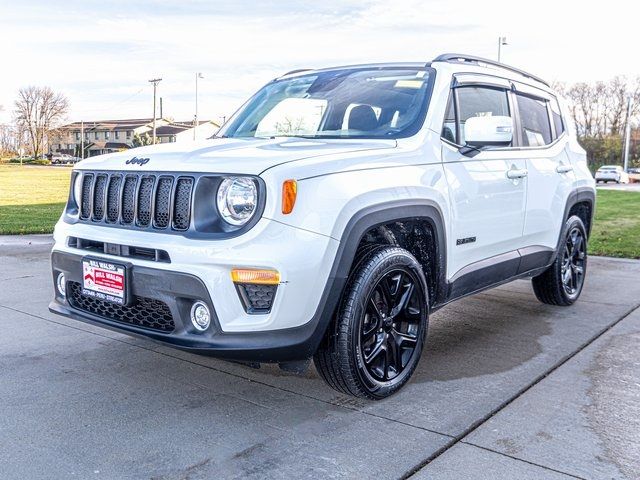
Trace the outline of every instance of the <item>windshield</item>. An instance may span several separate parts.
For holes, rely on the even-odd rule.
[[[424,119],[434,74],[431,68],[355,68],[320,72],[272,82],[261,89],[230,121],[219,135],[226,137],[261,137],[348,138],[379,138],[392,139],[410,136],[418,131]]]

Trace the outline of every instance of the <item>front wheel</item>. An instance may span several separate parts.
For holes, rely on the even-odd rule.
[[[582,220],[576,216],[572,216],[567,221],[563,230],[560,248],[555,261],[546,271],[532,279],[533,288],[537,298],[544,303],[553,305],[566,306],[572,305],[579,297],[583,288],[587,266],[587,234]]]
[[[427,328],[428,314],[428,301],[426,280],[419,262],[406,250],[396,247],[379,247],[370,251],[358,261],[349,279],[338,313],[314,357],[314,363],[321,377],[333,388],[340,392],[370,399],[382,399],[396,392],[409,380],[417,365],[422,351]]]

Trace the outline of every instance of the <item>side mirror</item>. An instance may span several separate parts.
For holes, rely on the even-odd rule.
[[[466,120],[464,127],[464,133],[466,144],[474,147],[493,146],[510,146],[513,136],[513,121],[511,117],[503,116],[479,116],[477,117],[471,117]]]

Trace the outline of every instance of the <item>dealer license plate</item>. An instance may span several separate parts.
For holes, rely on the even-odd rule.
[[[89,296],[101,300],[121,305],[125,305],[127,301],[126,288],[126,266],[94,259],[83,259],[82,263],[83,271],[83,284],[82,295]]]

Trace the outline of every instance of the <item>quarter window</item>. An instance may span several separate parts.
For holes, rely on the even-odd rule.
[[[442,138],[452,143],[456,143],[456,128],[455,107],[453,99],[453,95],[450,94],[443,124],[442,135],[441,133]]]
[[[480,116],[506,116],[511,117],[508,101],[507,93],[504,89],[500,89],[484,87],[462,87],[457,89],[458,112],[459,116],[458,121],[458,134],[460,138],[456,139],[459,145],[465,145],[464,127],[467,119]]]
[[[547,107],[547,101],[545,100],[526,96],[520,94],[516,94],[522,134],[523,146],[534,147],[547,145],[551,143],[552,139],[551,129]]]
[[[550,103],[555,133],[555,138],[560,137],[565,130],[564,124],[559,105],[557,99],[553,99]]]

